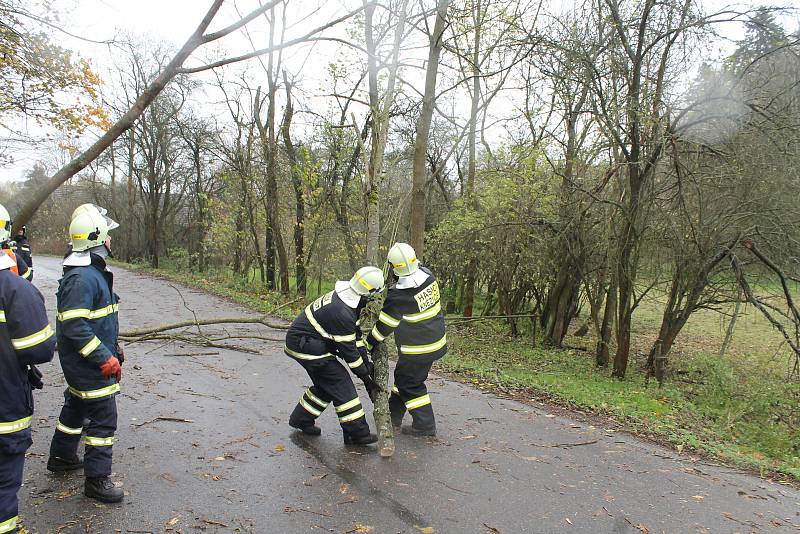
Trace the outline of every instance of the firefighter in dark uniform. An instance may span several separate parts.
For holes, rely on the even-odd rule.
[[[358,323],[360,311],[371,298],[382,290],[384,283],[383,271],[375,267],[363,267],[357,271],[350,281],[337,281],[334,290],[322,296],[306,307],[292,323],[286,335],[285,352],[303,366],[311,378],[313,385],[305,391],[291,415],[289,425],[309,435],[318,435],[322,432],[315,422],[329,404],[333,404],[343,431],[345,444],[364,445],[376,442],[377,436],[371,433],[358,394],[347,370],[336,358],[344,360],[351,371],[362,380],[371,396],[377,387],[372,377],[372,365],[362,340]]]
[[[65,400],[52,441],[47,468],[54,472],[70,471],[84,467],[85,480],[84,495],[105,502],[120,502],[123,498],[123,490],[110,480],[112,469],[112,449],[117,423],[116,396],[120,390],[122,355],[118,347],[118,297],[113,291],[113,274],[106,269],[106,258],[110,252],[110,238],[107,233],[119,225],[106,216],[106,210],[93,205],[85,205],[75,211],[69,229],[72,242],[72,251],[63,261],[64,271],[57,294],[58,313],[56,330],[61,364],[68,387],[64,394]],[[77,451],[83,433],[85,452],[83,462],[78,458]],[[83,428],[85,418],[89,423]]]
[[[33,412],[32,388],[41,389],[43,385],[40,374],[34,365],[52,361],[55,345],[55,336],[48,320],[43,297],[33,285],[16,274],[17,264],[8,254],[0,254],[0,534],[18,532],[18,503],[17,494],[22,482],[25,453],[32,443],[30,426]],[[10,226],[8,219],[0,221],[0,237],[5,242],[9,236]]]
[[[0,205],[0,220],[4,226],[0,232],[0,250],[13,260],[15,264],[13,271],[23,278],[29,281],[33,281],[33,271],[24,258],[24,255],[15,253],[14,249],[16,248],[15,243],[10,240],[10,232],[12,225],[9,213],[3,205]]]
[[[432,436],[437,433],[433,409],[425,382],[433,363],[447,353],[447,344],[444,317],[440,302],[440,290],[437,280],[431,271],[421,266],[412,247],[404,243],[397,243],[389,250],[388,261],[398,279],[397,283],[389,288],[378,321],[367,337],[365,344],[371,351],[394,331],[398,355],[398,361],[394,373],[394,383],[389,402],[393,426],[400,426],[407,410],[412,416],[412,425],[402,427],[402,433],[415,435]]]
[[[33,273],[33,265],[31,247],[27,235],[27,226],[22,226],[17,233],[10,248],[13,252],[24,260],[31,272],[31,277],[28,279],[32,281]]]

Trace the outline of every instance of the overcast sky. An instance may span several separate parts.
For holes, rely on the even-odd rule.
[[[193,31],[210,5],[211,0],[52,0],[60,14],[60,25],[74,34],[100,41],[129,36],[145,41],[166,42],[177,48]],[[326,66],[334,57],[333,52],[340,48],[335,45],[325,44],[293,50],[286,59],[290,72],[301,80],[300,86],[306,91],[305,99],[323,98],[324,88],[320,86]],[[360,0],[296,0],[291,4],[298,7],[292,13],[296,20],[306,19],[303,23],[289,29],[287,37],[304,33],[314,27],[361,4]],[[90,43],[59,34],[58,38],[63,46],[74,50],[81,56],[90,60],[96,69],[107,82],[110,77],[109,72],[113,67],[114,51],[107,46]],[[259,46],[266,46],[266,23],[250,25],[252,29],[249,37],[241,33],[226,37],[223,42],[225,50],[235,55],[252,51],[251,38]],[[258,5],[258,0],[227,0],[210,29],[219,28],[239,18],[237,12],[246,13]],[[34,151],[30,153],[17,153],[15,164],[0,169],[0,180],[19,180],[41,155]],[[741,25],[729,25],[720,31],[733,40],[742,35]],[[719,0],[703,0],[706,11],[717,10],[731,3]],[[797,28],[796,19],[792,16],[781,20],[791,31]],[[203,52],[193,54],[186,66],[198,64],[203,58]],[[709,53],[716,55],[730,49],[730,45],[720,44]],[[800,8],[800,0],[783,1],[782,6]],[[113,84],[107,84],[103,93],[113,92]],[[750,6],[773,2],[739,3]],[[249,68],[259,69],[257,64]]]

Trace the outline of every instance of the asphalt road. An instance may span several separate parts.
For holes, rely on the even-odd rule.
[[[114,480],[124,485],[127,499],[120,505],[101,505],[82,496],[82,472],[55,476],[45,470],[48,448],[62,400],[64,382],[57,363],[43,366],[46,388],[35,395],[34,442],[26,466],[20,514],[29,533],[250,532],[254,533],[361,532],[388,533],[644,533],[800,532],[800,491],[692,459],[622,434],[550,413],[546,406],[501,399],[459,383],[435,378],[430,382],[440,431],[436,440],[398,436],[395,458],[382,460],[374,449],[345,448],[334,414],[322,414],[323,436],[310,439],[293,433],[287,424],[289,413],[309,381],[300,366],[282,354],[280,342],[248,341],[260,355],[160,342],[128,346],[119,405],[119,442],[115,445]],[[215,296],[115,268],[117,291],[122,297],[120,319],[123,330],[198,317],[242,315],[250,313]],[[36,258],[36,281],[53,316],[60,264],[55,258]],[[283,336],[262,326],[229,326],[225,332],[245,331],[277,339]]]

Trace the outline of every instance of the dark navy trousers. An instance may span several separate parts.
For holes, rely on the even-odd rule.
[[[71,458],[75,456],[83,433],[85,446],[84,465],[84,473],[87,478],[98,478],[111,476],[114,436],[117,426],[117,415],[116,396],[112,395],[98,399],[82,399],[75,396],[67,390],[65,394],[65,400],[51,445],[50,457]],[[82,428],[85,418],[89,421],[88,427]]]
[[[394,384],[389,401],[392,422],[395,426],[399,426],[407,410],[411,414],[413,427],[423,430],[435,428],[435,417],[429,394],[425,383],[432,366],[432,362],[416,362],[410,359],[400,357],[396,366],[394,374]]]
[[[18,504],[18,492],[22,484],[25,453],[12,454],[0,453],[0,533],[4,534],[17,531]]]

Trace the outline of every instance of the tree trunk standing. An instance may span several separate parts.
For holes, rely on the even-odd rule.
[[[579,268],[566,258],[560,268],[556,282],[548,293],[542,318],[545,339],[555,347],[561,347],[572,317],[579,294],[580,280],[576,275]]]
[[[721,346],[719,354],[720,358],[724,358],[732,340],[735,330],[736,323],[741,312],[741,307],[743,295],[741,286],[737,286],[737,295],[734,312],[726,330],[725,337]]]
[[[244,231],[244,222],[243,207],[239,204],[236,211],[234,240],[233,247],[233,272],[240,275],[242,274],[243,250],[242,235]]]
[[[275,257],[276,259],[273,229],[268,221],[265,228],[265,250],[263,258],[259,257],[259,263],[263,265],[262,274],[262,282],[266,281],[267,287],[271,292],[277,289],[277,283],[275,265]]]
[[[290,128],[293,115],[293,106],[291,94],[291,85],[284,70],[284,80],[286,95],[286,103],[281,130],[287,155],[291,169],[291,176],[295,194],[295,212],[296,218],[294,230],[295,260],[295,273],[297,294],[302,296],[306,295],[306,272],[304,242],[305,210],[303,170],[298,160],[297,151],[291,140],[290,133]]]
[[[477,209],[477,202],[474,195],[477,166],[477,119],[481,95],[480,72],[481,27],[483,17],[481,0],[476,0],[473,22],[473,47],[471,60],[472,64],[472,97],[468,138],[468,165],[466,187],[467,204],[473,209]],[[478,265],[477,258],[471,257],[467,265],[467,270],[464,283],[462,302],[463,308],[463,316],[472,318],[473,312],[476,277]]]
[[[280,291],[287,296],[289,292],[289,280],[288,257],[280,226],[280,217],[278,201],[277,172],[277,145],[275,120],[278,71],[281,67],[281,58],[279,53],[276,65],[274,52],[269,52],[268,57],[268,108],[266,133],[259,119],[259,129],[263,143],[266,142],[267,156],[266,178],[267,182],[267,194],[265,198],[267,202],[267,211],[268,223],[272,230],[272,235],[277,255],[280,280]],[[274,7],[271,11],[270,21],[269,48],[274,48],[275,14]]]
[[[426,215],[426,186],[427,178],[426,159],[429,135],[435,103],[435,95],[439,61],[442,45],[443,34],[445,29],[447,10],[449,6],[450,0],[439,0],[437,7],[436,19],[430,41],[424,93],[422,104],[421,113],[417,123],[413,160],[410,236],[411,245],[414,249],[418,258],[422,258],[424,253],[424,242]]]
[[[607,367],[610,360],[610,346],[612,331],[617,305],[616,301],[618,288],[617,289],[614,276],[612,273],[612,280],[607,289],[605,300],[604,312],[600,334],[597,344],[596,351],[596,364],[600,367]]]
[[[633,250],[632,236],[634,232],[633,225],[626,219],[622,240],[622,244],[616,273],[618,284],[617,340],[617,347],[614,359],[614,366],[612,375],[620,379],[624,378],[626,374],[630,350],[630,341],[632,316],[634,275],[632,271],[634,267],[632,260]]]

